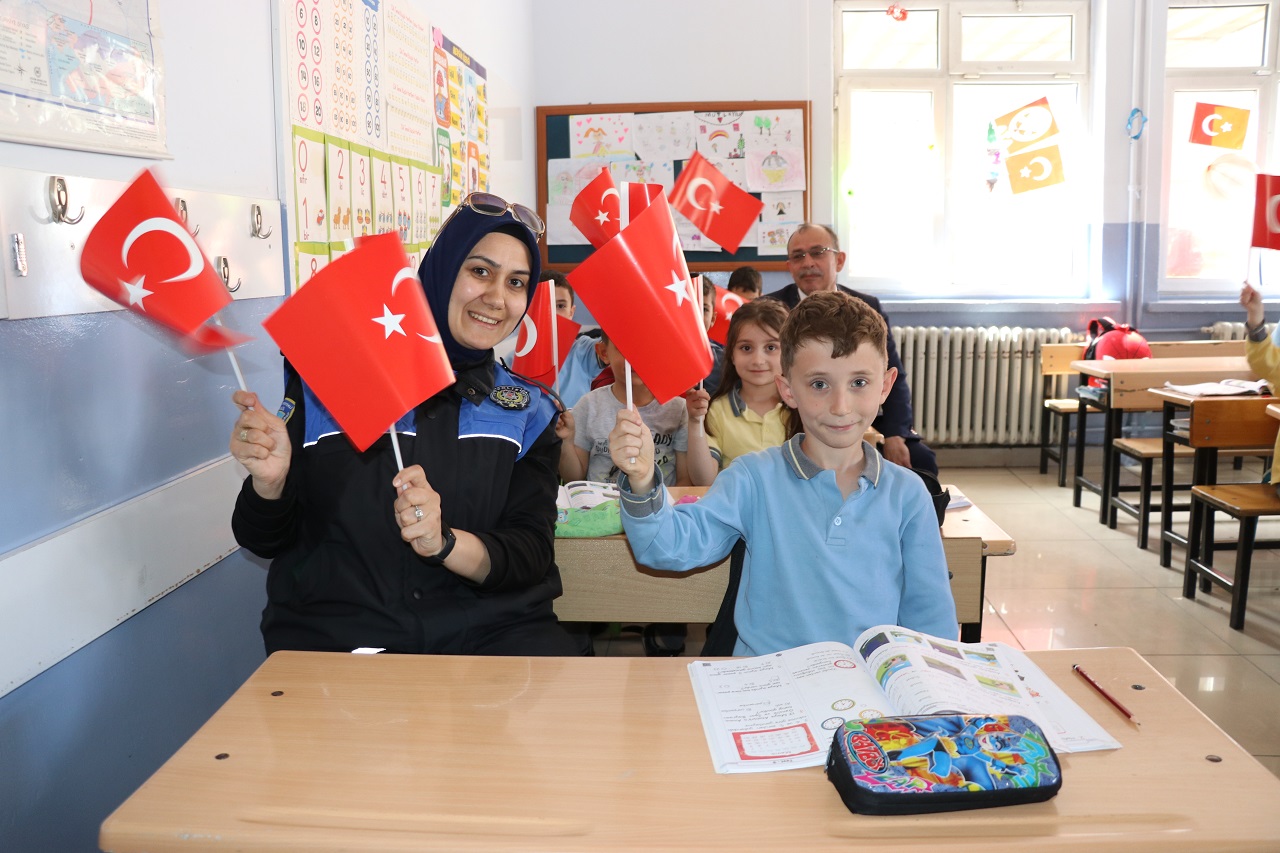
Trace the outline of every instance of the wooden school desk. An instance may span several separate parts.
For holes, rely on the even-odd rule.
[[[1111,443],[1119,436],[1122,417],[1125,411],[1158,411],[1162,403],[1150,393],[1150,389],[1171,382],[1178,384],[1191,384],[1233,378],[1257,378],[1248,366],[1246,358],[1241,355],[1112,360],[1088,360],[1072,361],[1071,366],[1080,372],[1083,386],[1091,376],[1107,381],[1107,389],[1098,400],[1081,397],[1079,422],[1083,422],[1085,407],[1091,403],[1104,411],[1102,478],[1100,483],[1094,483],[1083,476],[1085,433],[1079,429],[1076,438],[1075,473],[1073,492],[1073,506],[1080,506],[1082,490],[1086,489],[1100,495],[1099,521],[1104,524],[1108,522],[1109,508],[1108,497],[1111,493]]]
[[[1173,529],[1172,516],[1174,445],[1191,446],[1195,451],[1191,485],[1212,485],[1216,483],[1219,450],[1267,448],[1268,454],[1274,444],[1280,422],[1267,416],[1267,410],[1276,398],[1255,395],[1239,396],[1195,396],[1165,388],[1152,389],[1152,395],[1163,402],[1162,426],[1163,450],[1161,482],[1160,545],[1160,564],[1166,568],[1171,567],[1173,544],[1186,548],[1187,538]],[[1186,417],[1190,426],[1185,436],[1175,432],[1172,421],[1179,417]],[[1193,517],[1190,529],[1195,529]]]
[[[673,658],[504,658],[280,652],[270,658],[178,752],[102,824],[99,843],[106,851],[545,850],[562,851],[891,849],[895,851],[1166,850],[1277,849],[1280,839],[1280,781],[1212,723],[1130,648],[1034,651],[1030,657],[1124,746],[1121,750],[1061,755],[1064,783],[1058,796],[1042,804],[893,818],[849,814],[819,767],[732,776],[714,774],[687,672],[688,660]],[[1135,727],[1070,670],[1078,662],[1143,722]]]
[[[729,558],[705,569],[680,574],[653,570],[636,563],[625,535],[588,539],[556,539],[556,556],[565,593],[553,604],[558,617],[565,622],[713,622],[717,614],[728,582]],[[986,558],[1011,555],[1016,551],[1016,542],[976,506],[948,510],[941,532],[963,641],[979,641],[984,607]],[[705,494],[706,487],[669,488],[673,498]]]

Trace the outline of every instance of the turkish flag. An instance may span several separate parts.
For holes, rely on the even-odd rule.
[[[554,289],[552,281],[542,282],[536,291],[534,299],[521,323],[517,338],[512,366],[515,372],[549,387],[554,385],[559,369],[564,363],[581,326],[555,312]],[[554,350],[556,358],[551,358]]]
[[[1213,104],[1197,103],[1195,108],[1189,141],[1198,144],[1239,150],[1243,148],[1249,119],[1249,110]]]
[[[620,196],[611,174],[607,168],[602,168],[600,173],[579,192],[572,203],[569,217],[571,222],[586,238],[593,247],[599,248],[620,231]]]
[[[621,194],[627,201],[627,216],[624,225],[637,217],[642,210],[663,194],[663,189],[660,184],[652,183],[624,182],[621,187]]]
[[[663,403],[690,390],[711,371],[712,357],[701,315],[700,300],[694,288],[680,245],[669,205],[663,200],[657,200],[641,211],[621,233],[592,254],[567,277],[591,313],[657,399]]]
[[[1280,176],[1257,174],[1256,197],[1253,233],[1251,246],[1272,249],[1280,249],[1280,213],[1276,210],[1280,203]]]
[[[1016,194],[1061,183],[1065,180],[1059,147],[1055,144],[1045,147],[1009,156],[1006,161],[1011,191]]]
[[[1007,154],[1013,154],[1053,137],[1059,132],[1046,96],[1035,101],[998,118],[994,122],[1008,143]]]
[[[712,326],[708,331],[708,338],[724,346],[727,341],[728,329],[733,313],[744,304],[744,300],[740,295],[715,285],[715,319]]]
[[[395,231],[362,239],[355,248],[322,269],[262,323],[268,333],[360,451],[365,450],[401,416],[454,381],[454,376],[420,283]]]
[[[86,282],[112,300],[178,334],[185,346],[196,353],[229,347],[250,339],[220,326],[205,326],[207,320],[232,301],[225,285],[180,219],[151,170],[142,172],[95,224],[84,244],[81,256],[81,274]]]
[[[695,152],[684,167],[669,196],[673,207],[684,216],[708,238],[730,253],[736,252],[743,238],[755,224],[763,206],[763,202],[735,185],[699,153]]]

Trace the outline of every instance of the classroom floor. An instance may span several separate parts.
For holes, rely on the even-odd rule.
[[[1000,640],[1026,650],[1106,646],[1132,646],[1195,705],[1279,777],[1280,766],[1280,551],[1255,552],[1244,631],[1234,631],[1227,627],[1228,594],[1219,588],[1190,602],[1181,596],[1183,549],[1174,547],[1173,570],[1159,566],[1157,542],[1146,552],[1136,547],[1136,520],[1121,515],[1116,531],[1097,523],[1098,497],[1085,493],[1081,508],[1072,507],[1071,488],[1058,488],[1055,475],[1040,475],[1035,468],[946,468],[941,479],[957,487],[1018,542],[1016,555],[988,560],[983,640]],[[639,634],[625,632],[596,638],[597,655],[643,655]],[[1262,472],[1255,463],[1236,473],[1224,462],[1219,481],[1259,481]],[[686,658],[699,652],[703,626],[691,626]],[[1280,521],[1260,524],[1259,539],[1280,539]],[[1218,563],[1231,566],[1233,552],[1219,552]],[[1231,531],[1219,515],[1219,537]]]

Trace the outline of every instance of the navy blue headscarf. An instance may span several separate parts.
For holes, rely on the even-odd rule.
[[[446,223],[425,255],[419,269],[419,278],[451,364],[456,369],[484,361],[493,350],[474,350],[463,346],[454,339],[448,324],[448,307],[453,287],[464,262],[478,242],[490,233],[497,231],[511,235],[524,243],[530,254],[530,278],[527,290],[526,312],[532,303],[540,274],[540,255],[535,234],[506,211],[500,216],[479,213],[464,204]]]

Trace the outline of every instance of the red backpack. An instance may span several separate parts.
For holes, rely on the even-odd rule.
[[[1127,324],[1117,323],[1109,317],[1091,319],[1088,327],[1089,341],[1082,357],[1087,360],[1151,358],[1150,347],[1144,336]],[[1094,387],[1104,387],[1105,381],[1091,376],[1088,384]]]

